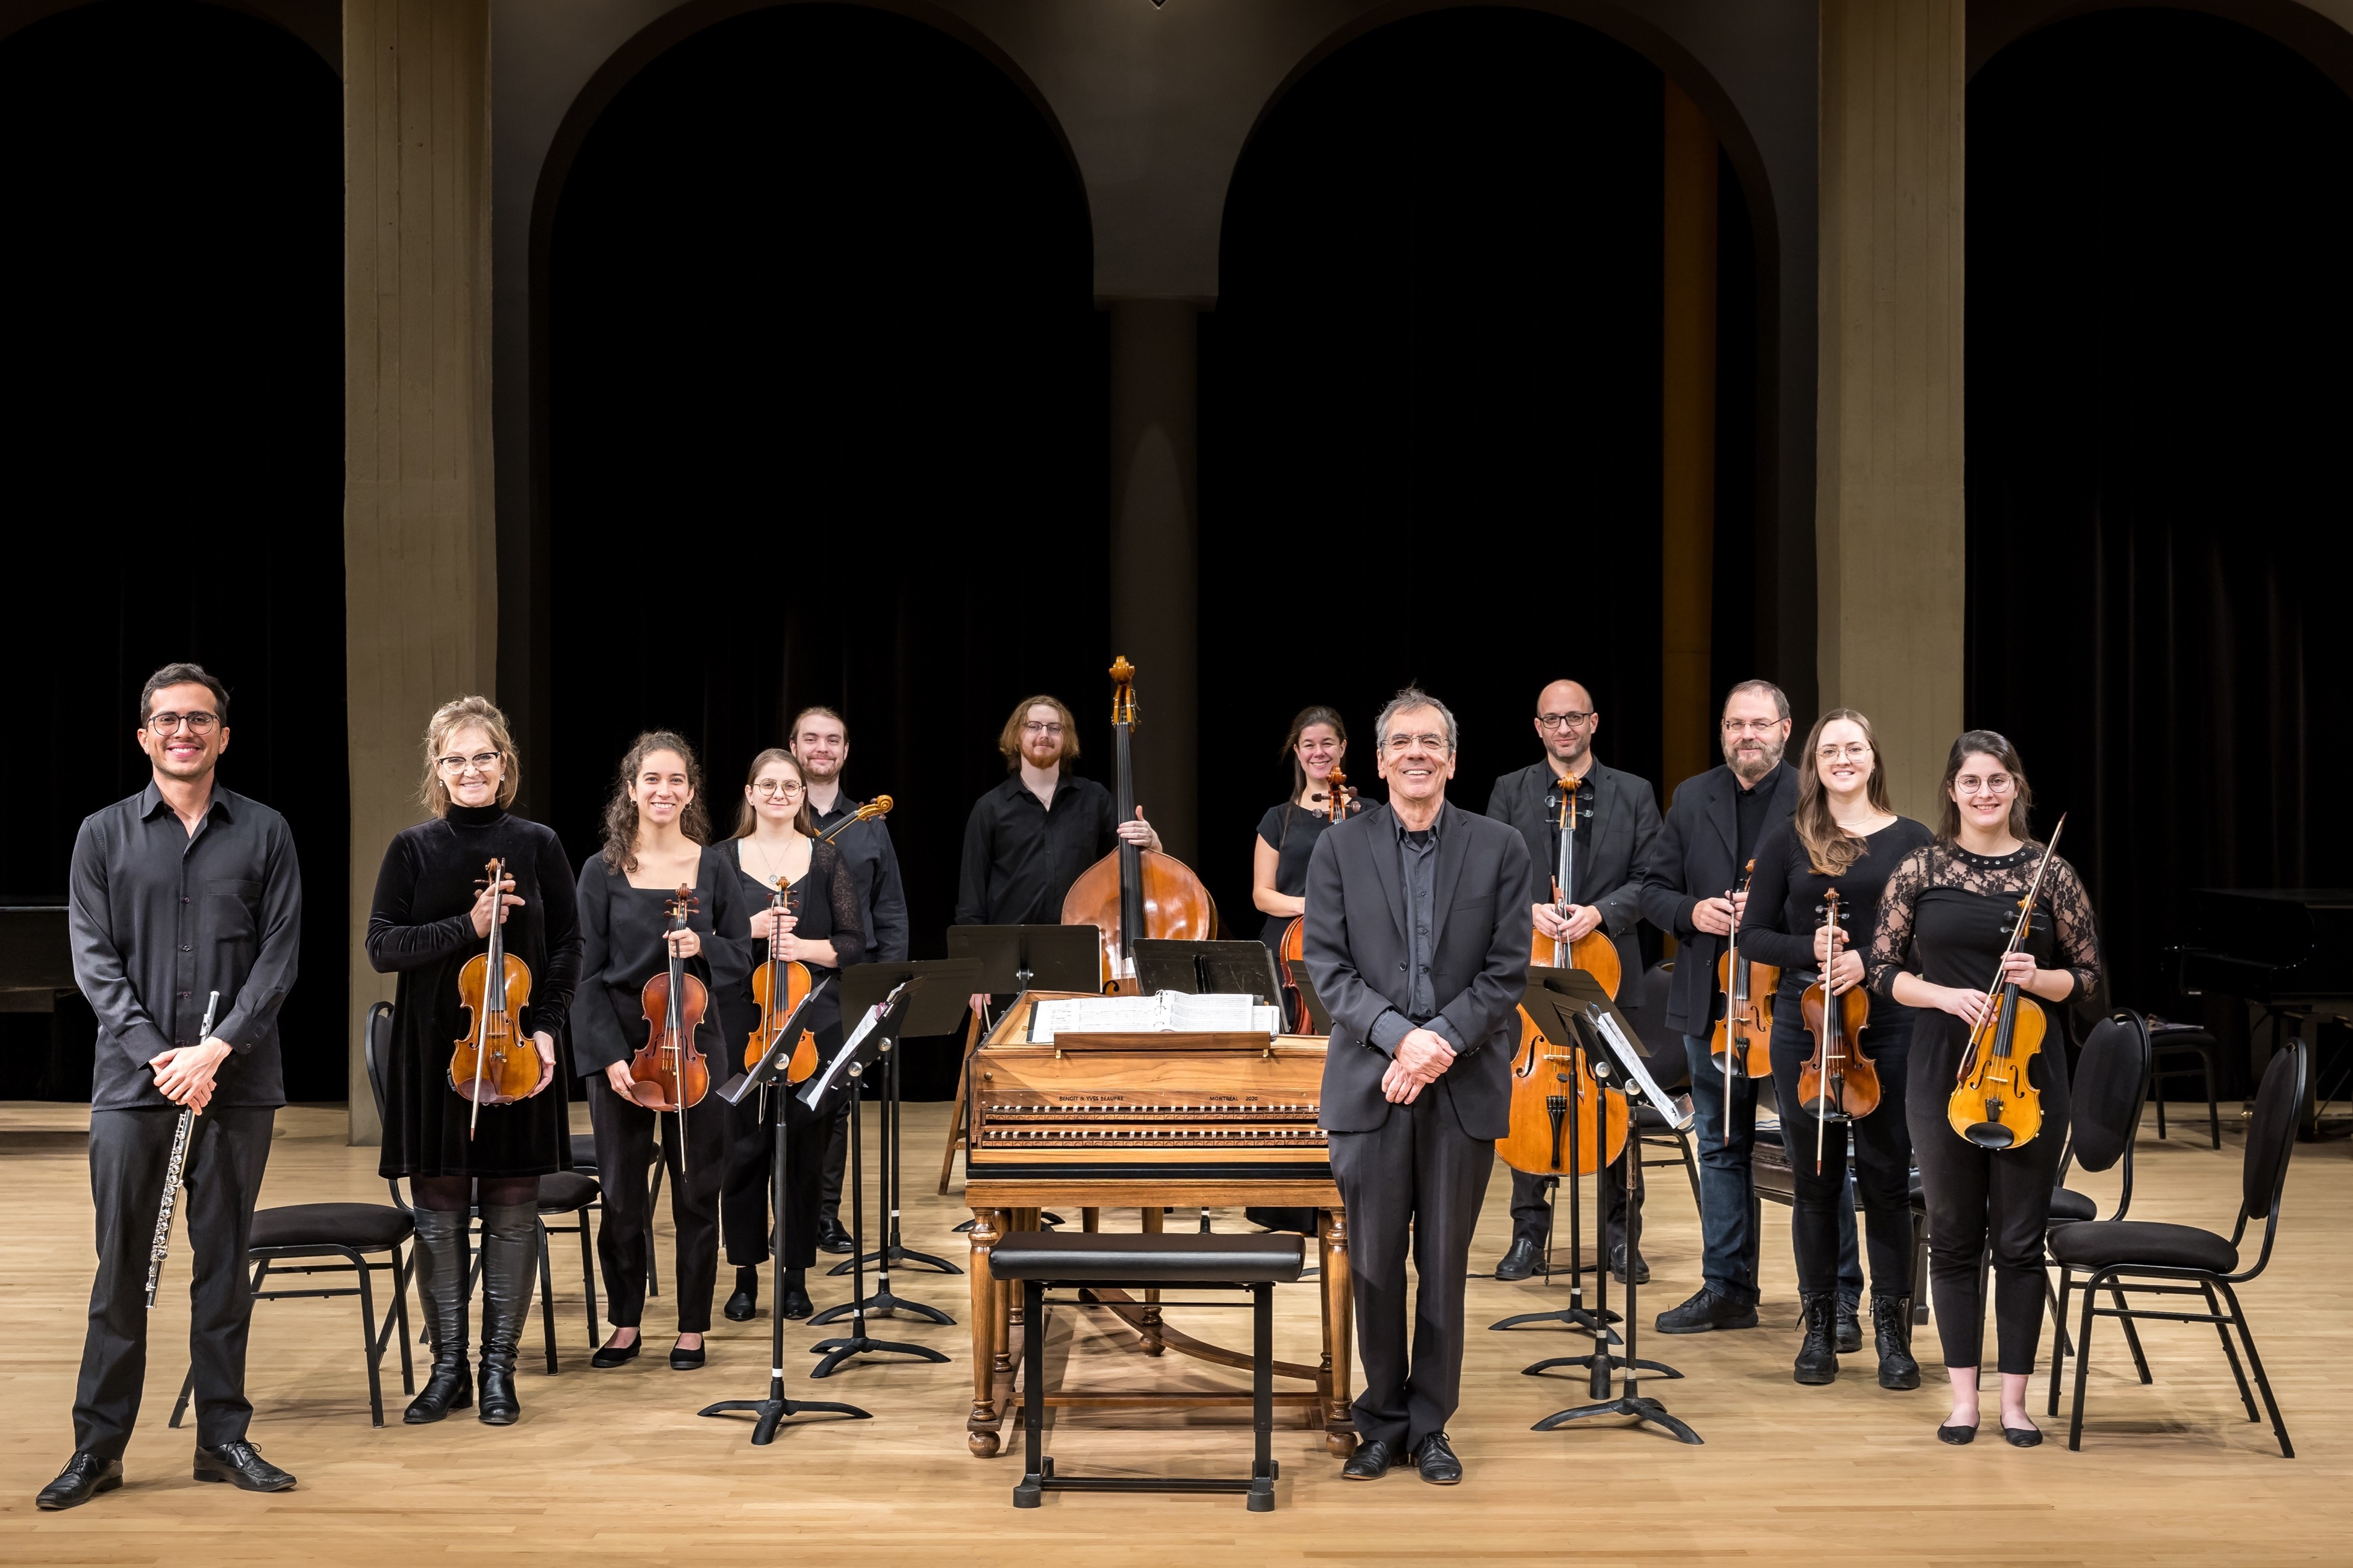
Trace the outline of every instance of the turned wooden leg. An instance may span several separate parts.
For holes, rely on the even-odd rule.
[[[968,1449],[976,1458],[993,1457],[999,1451],[1001,1417],[995,1402],[995,1365],[1001,1328],[995,1307],[998,1289],[989,1265],[990,1251],[1002,1234],[1000,1210],[974,1210],[974,1227],[969,1233],[969,1272],[974,1375],[974,1407],[967,1422]]]
[[[1144,1291],[1145,1307],[1139,1330],[1142,1345],[1147,1355],[1159,1356],[1164,1351],[1159,1289],[1154,1288]],[[1161,1205],[1150,1205],[1143,1208],[1141,1219],[1142,1230],[1146,1234],[1163,1234],[1165,1215]]]
[[[1098,1205],[1082,1208],[1082,1232],[1086,1234],[1099,1234],[1102,1210]]]
[[[1353,1312],[1345,1210],[1332,1209],[1320,1213],[1320,1257],[1325,1363],[1330,1373],[1324,1386],[1327,1450],[1339,1458],[1350,1456],[1356,1447],[1352,1404]]]

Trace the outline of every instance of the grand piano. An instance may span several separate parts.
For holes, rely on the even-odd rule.
[[[2186,940],[2175,950],[2178,985],[2188,995],[2211,992],[2236,998],[2263,1011],[2254,1033],[2268,1022],[2270,1037],[2264,1058],[2253,1064],[2257,1072],[2289,1035],[2303,1037],[2314,1016],[2353,1011],[2353,889],[2193,889]],[[2316,1069],[2307,1077],[2306,1131],[2316,1120]]]

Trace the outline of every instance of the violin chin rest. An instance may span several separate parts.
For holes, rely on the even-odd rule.
[[[1965,1135],[1969,1142],[1980,1147],[1995,1150],[2008,1149],[2016,1142],[2015,1130],[2001,1123],[1989,1121],[1977,1123],[1969,1127]]]

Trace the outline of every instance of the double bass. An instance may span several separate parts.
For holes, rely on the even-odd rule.
[[[502,897],[514,884],[499,858],[488,861],[483,885],[492,892],[493,910],[486,951],[469,959],[459,974],[459,1005],[470,1014],[470,1028],[457,1040],[448,1072],[451,1089],[470,1101],[469,1137],[473,1138],[481,1104],[507,1105],[525,1098],[538,1087],[543,1068],[535,1044],[522,1034],[517,1019],[519,1010],[528,1004],[532,977],[524,960],[504,950],[503,938],[506,910]]]
[[[1287,1008],[1286,1016],[1305,1026],[1305,1006],[1290,965],[1303,963],[1304,912],[1289,920],[1279,940],[1278,950],[1282,972],[1279,978]],[[1328,773],[1324,816],[1333,826],[1346,818],[1358,793],[1346,784],[1345,773],[1335,764]]]
[[[1859,1037],[1868,1019],[1869,1005],[1865,990],[1858,984],[1833,997],[1831,993],[1831,980],[1844,933],[1839,922],[1839,895],[1833,888],[1825,894],[1825,928],[1829,933],[1828,956],[1820,979],[1804,990],[1800,1003],[1803,1025],[1815,1042],[1813,1051],[1800,1066],[1799,1087],[1799,1109],[1817,1117],[1817,1174],[1821,1173],[1828,1122],[1836,1117],[1852,1121],[1873,1113],[1880,1105],[1881,1088],[1874,1064],[1860,1050]]]
[[[1725,1014],[1714,1026],[1710,1054],[1725,1079],[1727,1122],[1731,1113],[1732,1084],[1736,1076],[1762,1079],[1771,1077],[1769,1045],[1773,1025],[1772,997],[1779,983],[1779,967],[1746,960],[1739,952],[1739,922],[1736,916],[1718,966],[1718,986],[1725,997]],[[1755,862],[1752,858],[1746,865],[1739,891],[1746,894],[1753,879]]]
[[[2048,1019],[2042,1008],[2016,984],[2004,981],[1999,965],[1978,1023],[1972,1031],[1957,1083],[1948,1100],[1948,1121],[1956,1132],[1978,1147],[1997,1151],[2021,1147],[2039,1134],[2042,1121],[2040,1091],[2030,1081],[2029,1069],[2048,1031]],[[2028,889],[2020,901],[2003,958],[2019,952],[2029,935],[2036,902],[2066,818],[2063,814],[2051,837]]]
[[[1103,989],[1113,994],[1135,989],[1133,942],[1138,939],[1208,940],[1218,935],[1214,900],[1198,876],[1177,858],[1122,840],[1113,850],[1080,875],[1064,899],[1060,924],[1094,924],[1102,934]],[[1124,823],[1136,818],[1131,739],[1135,726],[1134,668],[1124,656],[1116,658],[1109,673],[1113,685],[1113,724],[1115,742],[1117,820]]]
[[[695,1034],[708,1005],[707,989],[700,977],[687,972],[676,942],[665,942],[669,958],[665,968],[649,977],[641,989],[641,1013],[649,1025],[648,1041],[631,1058],[632,1100],[654,1112],[683,1111],[701,1102],[710,1088],[707,1060],[695,1043]],[[693,890],[682,884],[667,906],[670,932],[684,931],[697,903]],[[681,1171],[688,1145],[681,1130]]]

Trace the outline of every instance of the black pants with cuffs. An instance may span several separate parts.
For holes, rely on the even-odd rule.
[[[725,1172],[729,1106],[714,1093],[685,1111],[656,1113],[616,1094],[602,1072],[585,1076],[606,1215],[598,1229],[597,1247],[610,1322],[616,1327],[639,1327],[645,1299],[651,1224],[649,1181],[658,1119],[676,1236],[675,1300],[680,1334],[707,1331],[717,1263],[719,1197]],[[676,1126],[681,1119],[686,1125],[683,1142]]]

